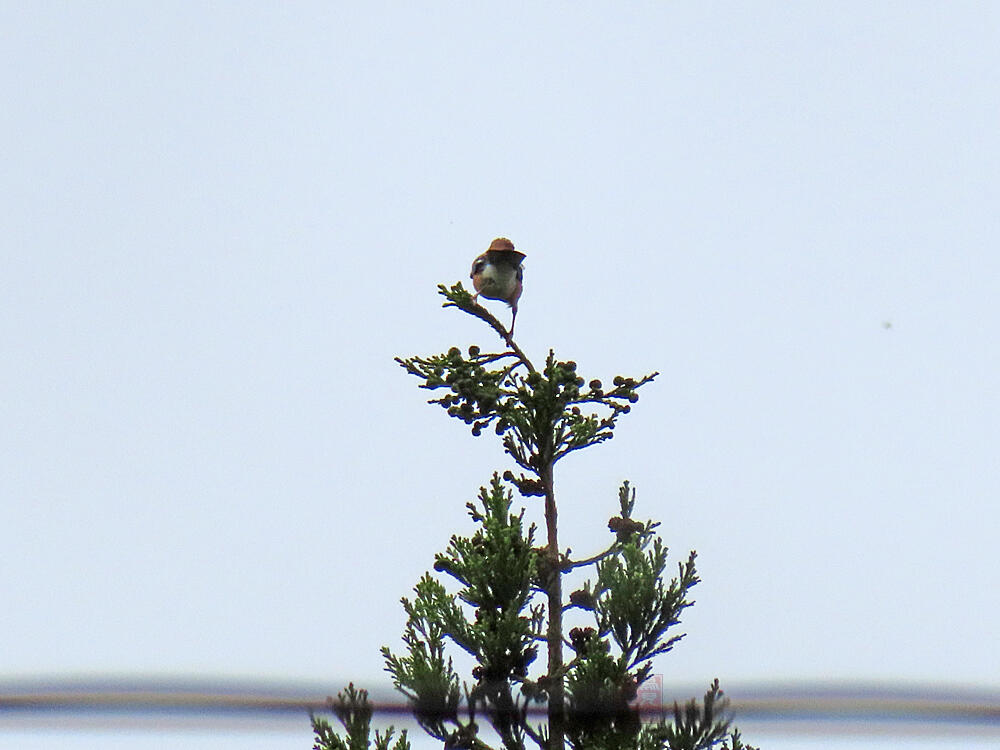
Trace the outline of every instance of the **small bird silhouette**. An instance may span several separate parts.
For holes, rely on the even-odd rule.
[[[479,296],[492,299],[505,301],[512,309],[512,321],[509,335],[512,336],[518,308],[518,301],[522,292],[523,270],[521,263],[525,254],[514,249],[514,245],[509,239],[501,237],[493,240],[487,251],[476,258],[470,274],[476,293],[473,299],[477,302]]]

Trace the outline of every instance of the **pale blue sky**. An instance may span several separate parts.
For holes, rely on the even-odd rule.
[[[0,678],[107,674],[232,676],[385,686],[379,646],[397,644],[403,618],[398,603],[455,531],[469,528],[463,507],[493,470],[509,467],[494,438],[475,439],[431,406],[391,357],[495,341],[476,321],[440,308],[434,285],[466,278],[471,259],[502,234],[528,255],[517,337],[530,356],[575,358],[587,378],[661,371],[612,442],[564,461],[557,479],[564,544],[582,553],[601,547],[622,478],[638,487],[638,513],[657,518],[676,559],[697,548],[703,581],[682,625],[689,637],[659,665],[666,679],[686,683],[856,679],[1000,688],[998,573],[1000,262],[1000,8],[990,2],[533,4],[498,10],[481,3],[53,3],[0,3],[0,254],[0,547],[3,551]],[[161,736],[150,747],[255,747],[256,738]],[[113,747],[113,740],[86,733],[60,738],[62,748]],[[303,733],[268,736],[260,747],[307,748],[311,740]],[[799,739],[748,737],[769,748],[803,747]],[[26,748],[31,739],[0,731],[0,748]]]

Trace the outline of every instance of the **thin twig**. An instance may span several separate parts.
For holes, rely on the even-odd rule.
[[[621,547],[619,543],[615,542],[606,550],[589,558],[577,561],[570,561],[565,564],[566,570],[571,570],[580,567],[598,562],[618,552]]]

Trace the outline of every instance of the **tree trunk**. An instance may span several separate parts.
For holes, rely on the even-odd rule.
[[[541,475],[545,493],[545,516],[547,532],[547,552],[551,568],[549,578],[546,584],[548,599],[548,628],[547,633],[548,655],[548,676],[550,680],[548,708],[548,722],[550,738],[548,750],[565,750],[565,697],[563,676],[562,627],[561,563],[557,532],[557,511],[555,501],[552,463],[548,463]]]

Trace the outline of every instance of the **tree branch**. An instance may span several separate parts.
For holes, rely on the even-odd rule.
[[[504,326],[484,307],[475,302],[472,297],[460,282],[449,288],[442,284],[438,285],[439,293],[448,300],[442,307],[455,307],[485,322],[498,333],[529,372],[535,372],[535,368]]]

